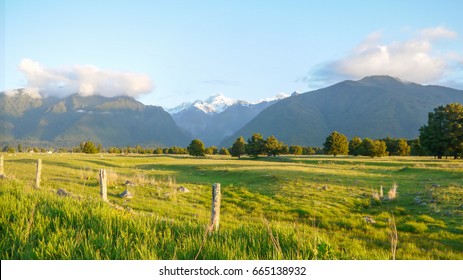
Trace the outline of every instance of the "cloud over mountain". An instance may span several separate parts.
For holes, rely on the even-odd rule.
[[[43,66],[37,62],[27,58],[20,62],[19,67],[20,71],[24,74],[27,81],[25,88],[38,90],[46,95],[51,95],[61,97],[69,95],[74,93],[78,93],[83,96],[99,95],[107,97],[122,96],[129,96],[136,97],[151,92],[154,88],[152,80],[148,75],[99,69],[98,67],[91,65],[74,65],[69,67],[55,68],[48,68]]]
[[[370,75],[389,75],[402,78],[402,79],[425,84],[438,82],[450,68],[455,67],[456,62],[460,59],[462,55],[454,52],[436,52],[433,47],[437,41],[451,40],[457,38],[457,33],[442,27],[436,27],[419,30],[412,38],[403,41],[383,42],[383,34],[380,32],[373,33],[368,36],[358,45],[354,48],[343,58],[323,64],[314,71],[310,77],[306,79],[309,83],[326,82],[336,81],[344,79],[356,79]]]

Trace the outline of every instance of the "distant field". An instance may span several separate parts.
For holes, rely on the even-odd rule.
[[[388,157],[384,158],[305,156],[284,156],[273,158],[243,159],[215,156],[200,158],[181,156],[132,156],[69,154],[3,154],[6,178],[0,181],[0,259],[195,259],[286,259],[393,259],[390,233],[396,228],[398,239],[395,259],[463,259],[463,160],[437,160],[423,157]],[[219,232],[209,235],[205,233],[210,219],[211,199],[211,185],[217,182],[222,184],[222,206]],[[102,202],[99,197],[98,171],[101,167],[108,171],[108,196],[110,203]],[[41,189],[33,189],[35,174],[35,164],[40,157],[43,162]],[[123,184],[128,180],[136,185],[126,187],[135,197],[128,199],[118,197],[126,188]],[[387,199],[387,193],[395,183],[398,187],[395,199]],[[60,187],[69,193],[66,197],[56,194]],[[184,193],[177,190],[181,185],[191,192]],[[396,227],[389,222],[393,216]],[[383,186],[383,199],[379,187]]]

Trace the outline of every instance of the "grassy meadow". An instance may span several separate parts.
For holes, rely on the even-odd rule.
[[[6,179],[0,179],[0,259],[196,259],[298,259],[463,259],[463,160],[438,160],[422,157],[387,157],[383,158],[312,156],[282,156],[274,158],[244,159],[216,156],[194,158],[186,156],[98,155],[74,154],[3,154]],[[207,233],[211,208],[211,184],[220,182],[222,191],[220,231]],[[102,168],[106,169],[108,176],[108,203],[101,201],[97,170]],[[40,157],[43,163],[41,189],[34,189],[35,164]],[[134,195],[132,199],[118,197],[126,188]],[[57,194],[60,188],[69,194],[63,197]],[[397,186],[397,193],[388,193],[393,186]],[[180,186],[187,188],[190,192],[180,192]],[[128,179],[135,185],[123,186]]]

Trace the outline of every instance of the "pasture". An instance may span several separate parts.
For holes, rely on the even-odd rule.
[[[463,160],[436,160],[424,157],[387,157],[383,158],[312,156],[285,156],[254,159],[213,156],[194,158],[187,156],[52,154],[3,154],[6,179],[0,179],[0,259],[226,259],[230,260],[279,259],[297,260],[302,259],[463,259]],[[222,196],[221,205],[220,230],[209,234],[207,230],[211,216],[211,187],[212,183],[221,183]],[[106,169],[108,176],[108,203],[101,201],[98,174],[99,169]],[[40,190],[34,188],[36,159],[42,159],[43,164]],[[118,195],[127,189],[134,198],[122,198]],[[398,187],[394,197],[387,194],[394,185]],[[58,189],[64,189],[66,195],[58,195]],[[190,192],[182,192],[180,187],[186,188]]]

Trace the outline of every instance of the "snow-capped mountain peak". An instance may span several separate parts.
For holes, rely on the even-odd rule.
[[[227,97],[222,93],[218,93],[220,94],[213,95],[208,98],[205,102],[206,102],[210,104],[225,104],[232,105],[237,101],[233,99]]]
[[[285,93],[281,92],[275,96],[268,98],[261,99],[253,102],[250,102],[250,104],[258,104],[264,102],[270,102],[280,100],[288,97],[291,96]]]
[[[286,98],[291,95],[281,93],[273,97],[259,100],[252,102],[242,100],[238,100],[226,97],[224,94],[220,93],[211,96],[204,101],[200,100],[197,100],[193,102],[185,102],[173,108],[166,110],[171,114],[175,114],[188,109],[194,107],[202,111],[207,114],[211,115],[218,114],[222,112],[229,107],[234,105],[251,106],[256,105],[263,102],[270,102],[275,101]]]
[[[206,101],[199,103],[201,104],[194,104],[194,106],[203,111],[210,114],[216,113],[220,113],[230,106],[235,105],[238,101],[234,99],[228,98],[224,95],[221,93],[209,97]]]
[[[183,102],[183,103],[173,108],[164,109],[172,115],[180,112],[184,110],[189,108],[192,104],[191,102]]]

